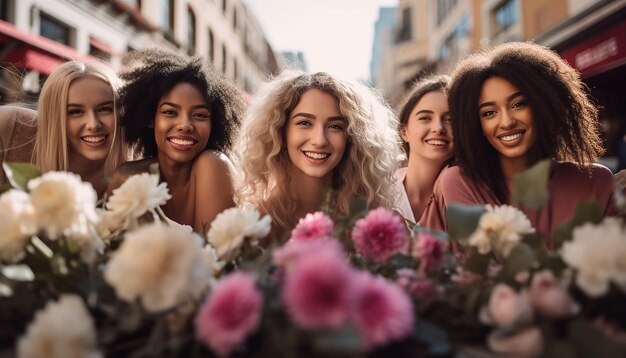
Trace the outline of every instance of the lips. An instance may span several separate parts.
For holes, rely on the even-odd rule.
[[[424,142],[430,145],[439,146],[444,146],[448,145],[450,141],[448,139],[444,138],[431,138],[424,140]]]
[[[173,145],[176,148],[180,150],[188,150],[192,148],[199,141],[195,138],[190,136],[169,136],[168,138],[167,136],[167,141]]]
[[[496,136],[500,142],[504,145],[508,147],[513,147],[517,145],[521,142],[526,131],[522,129],[518,130],[510,131],[504,133],[497,136]]]
[[[106,142],[107,135],[103,134],[98,134],[100,135],[86,135],[79,138],[83,141],[83,142],[89,146],[93,147],[97,147],[102,145]]]
[[[307,157],[316,160],[323,160],[328,158],[331,154],[329,153],[321,152],[303,151],[303,154]]]

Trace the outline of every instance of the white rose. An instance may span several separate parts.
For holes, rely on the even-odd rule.
[[[475,246],[481,254],[486,254],[492,251],[496,251],[506,257],[521,240],[523,235],[535,232],[528,219],[523,212],[516,208],[508,205],[497,206],[485,205],[486,211],[479,220],[478,226],[468,240],[469,246]]]
[[[497,284],[494,288],[491,294],[487,308],[483,308],[481,315],[481,320],[488,324],[492,324],[499,327],[510,327],[522,323],[529,322],[532,318],[533,313],[532,306],[526,291],[523,291],[518,294],[509,286],[505,284]]]
[[[17,355],[24,358],[37,357],[63,358],[100,357],[100,353],[95,350],[96,342],[96,335],[94,323],[81,298],[75,295],[62,295],[58,302],[49,301],[45,308],[36,313],[34,319],[28,327],[25,335],[20,338],[17,344]]]
[[[22,191],[16,190],[11,190],[0,195],[0,260],[11,261],[21,254],[28,243],[31,236],[36,233],[36,226],[34,220],[34,210],[30,202],[28,194]]]
[[[28,182],[28,186],[30,193],[30,199],[35,211],[36,219],[40,229],[44,231],[50,239],[55,239],[62,235],[70,237],[74,235],[83,236],[89,236],[93,227],[99,220],[95,210],[97,195],[91,184],[82,182],[80,176],[66,172],[49,172]]]
[[[268,235],[271,229],[271,218],[267,215],[260,219],[260,213],[254,209],[248,208],[230,208],[219,214],[211,224],[208,234],[209,243],[216,249],[219,258],[227,262],[231,261],[238,255],[245,238],[256,240],[264,237]]]
[[[105,279],[115,290],[118,296],[127,301],[132,301],[139,298],[147,311],[162,311],[173,307],[190,298],[196,298],[203,292],[209,282],[210,274],[201,238],[190,232],[184,226],[167,226],[157,222],[149,225],[144,226],[136,231],[128,233],[120,247],[114,254],[105,270]]]
[[[147,212],[151,212],[156,216],[155,208],[166,203],[171,197],[166,183],[159,183],[159,176],[147,173],[142,173],[130,177],[118,188],[114,190],[112,195],[108,200],[106,206],[113,217],[112,221],[121,223],[121,229],[132,228],[136,226],[137,219]]]
[[[574,229],[572,240],[564,243],[562,248],[561,255],[563,259],[568,265],[577,270],[575,283],[587,294],[592,297],[599,297],[607,293],[612,281],[626,293],[626,232],[620,219],[614,218],[605,218],[603,222],[597,225],[587,223]]]

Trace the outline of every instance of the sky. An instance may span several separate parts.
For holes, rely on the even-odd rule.
[[[375,23],[378,17],[378,8],[388,6],[396,6],[399,0],[242,0],[254,14],[263,28],[266,36],[274,51],[303,51],[310,72],[325,71],[343,78],[355,80],[368,80]]]

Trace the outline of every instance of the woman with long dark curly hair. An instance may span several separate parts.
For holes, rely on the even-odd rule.
[[[580,75],[554,52],[544,47],[530,43],[506,43],[487,52],[473,55],[459,64],[453,73],[449,94],[450,113],[454,121],[453,130],[456,166],[444,170],[435,186],[434,195],[421,223],[429,228],[446,229],[445,208],[452,203],[501,205],[510,203],[510,189],[513,177],[543,159],[552,159],[552,166],[548,185],[549,200],[542,208],[535,210],[523,209],[538,233],[551,235],[563,221],[571,219],[578,203],[594,199],[600,202],[605,215],[614,214],[613,192],[614,186],[613,176],[608,169],[593,162],[604,152],[598,130],[598,116],[596,108],[588,96]]]
[[[163,208],[165,214],[174,221],[192,226],[195,231],[199,231],[225,209],[234,206],[230,162],[226,154],[231,148],[233,137],[238,129],[243,108],[243,102],[236,88],[199,58],[188,58],[160,50],[151,49],[133,52],[125,60],[128,70],[120,76],[126,82],[120,92],[122,112],[121,123],[127,141],[139,155],[143,155],[144,159],[127,163],[119,168],[111,185],[112,190],[130,175],[147,171],[151,163],[158,163],[162,182],[166,181],[172,197]]]

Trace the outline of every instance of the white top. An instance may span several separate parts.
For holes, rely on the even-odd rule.
[[[408,167],[404,167],[397,170],[394,175],[396,180],[395,182],[397,190],[399,193],[396,197],[394,204],[394,209],[398,211],[405,219],[409,220],[414,223],[418,223],[414,216],[410,202],[403,183],[406,176],[407,168]]]

